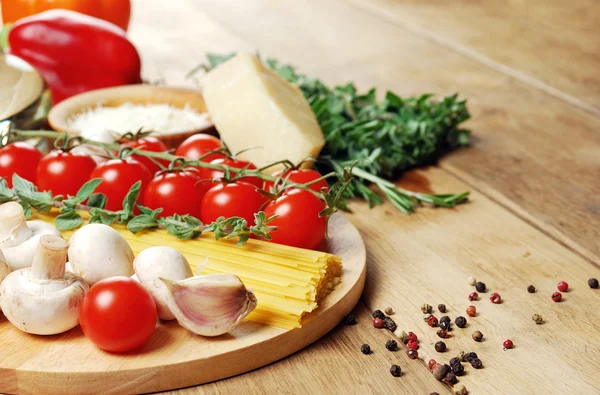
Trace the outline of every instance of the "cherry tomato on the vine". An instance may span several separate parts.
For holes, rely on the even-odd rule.
[[[298,169],[292,170],[290,169],[285,171],[283,170],[278,171],[272,174],[275,177],[280,177],[294,183],[301,184],[305,184],[315,180],[323,176],[318,171],[311,169]],[[309,188],[317,192],[320,192],[322,188],[328,188],[327,180],[321,180],[309,186]],[[264,189],[270,192],[272,187],[274,186],[274,182],[270,181],[264,181]]]
[[[25,179],[35,183],[37,166],[42,156],[41,152],[32,145],[22,142],[15,142],[0,148],[0,178],[4,178],[11,189],[12,187],[12,177],[14,173]]]
[[[142,181],[138,203],[143,204],[144,189],[152,179],[152,175],[147,167],[134,159],[129,158],[127,159],[112,159],[98,165],[91,173],[90,179],[99,178],[104,179],[95,192],[104,194],[107,199],[106,209],[113,211],[121,210],[124,199],[131,187],[138,181]]]
[[[155,152],[167,152],[168,148],[162,141],[154,137],[146,136],[133,141],[126,142],[120,145],[125,147],[136,148],[146,151]],[[165,167],[168,167],[169,161],[151,158],[144,156],[134,154],[131,157],[141,163],[144,164],[153,175],[157,172],[161,170],[161,168],[155,161],[161,164]]]
[[[37,168],[37,184],[40,191],[51,191],[54,195],[75,196],[79,189],[89,180],[89,176],[96,166],[96,163],[92,157],[86,154],[81,153],[67,152],[60,150],[55,150],[43,157],[40,161]]]
[[[191,160],[198,160],[203,155],[211,151],[216,150],[222,147],[221,141],[216,137],[206,134],[196,134],[186,139],[177,149],[175,153],[176,156],[181,156]],[[209,162],[224,156],[220,154],[214,153],[201,160],[204,162]]]
[[[201,210],[201,220],[206,224],[213,222],[218,218],[222,216],[226,218],[236,216],[246,219],[249,225],[254,225],[254,214],[258,212],[263,205],[268,199],[256,191],[256,186],[251,184],[237,181],[229,183],[225,182],[217,184],[206,192],[202,201]]]
[[[145,206],[153,209],[164,208],[159,216],[164,217],[171,216],[175,214],[184,215],[189,214],[195,217],[199,217],[202,199],[207,191],[211,186],[201,181],[199,173],[193,169],[185,169],[159,173],[148,185],[145,190],[144,201]]]
[[[93,285],[83,299],[80,312],[80,325],[85,336],[101,349],[112,352],[123,352],[140,347],[149,339],[155,329],[157,317],[156,305],[152,296],[140,283],[128,277],[119,276],[103,280]]]
[[[225,158],[220,158],[214,160],[209,163],[213,164],[226,165],[230,167],[235,169],[239,169],[256,170],[257,168],[255,165],[249,162],[235,159]],[[224,172],[220,170],[203,168],[201,170],[203,178],[209,180],[219,179],[224,177]],[[261,178],[253,176],[249,176],[238,179],[241,181],[254,185],[260,189],[263,185],[263,181]],[[231,174],[232,177],[236,175],[236,172],[232,171]]]
[[[270,202],[264,209],[267,219],[277,214],[277,218],[268,223],[271,226],[278,226],[277,230],[271,233],[272,241],[279,244],[303,248],[312,249],[316,248],[324,238],[326,233],[326,217],[319,217],[318,215],[326,206],[324,202],[309,191],[295,188],[286,192],[281,196],[275,200]]]

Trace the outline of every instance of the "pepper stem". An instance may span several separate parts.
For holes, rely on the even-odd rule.
[[[60,237],[47,235],[41,237],[34,256],[30,275],[32,280],[62,280],[65,276],[67,257],[68,243]]]

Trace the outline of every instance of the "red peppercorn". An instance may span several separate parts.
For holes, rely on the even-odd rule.
[[[557,286],[558,290],[562,292],[567,292],[569,287],[568,283],[564,281],[560,281]]]
[[[418,340],[417,335],[412,332],[408,332],[407,336],[406,337],[407,342],[413,340],[411,341],[416,341]]]
[[[374,318],[373,322],[373,326],[378,329],[383,328],[385,323],[384,320],[383,320],[379,318]]]
[[[492,303],[497,304],[501,303],[501,296],[497,293],[493,293],[490,295],[490,299]]]
[[[562,299],[562,294],[559,292],[554,292],[552,295],[552,300],[555,302],[560,302]]]
[[[473,301],[477,300],[479,295],[478,294],[477,292],[473,292],[471,293],[470,293],[468,297],[469,301]]]
[[[427,322],[430,327],[437,327],[438,325],[438,319],[434,316],[433,315],[428,318]]]
[[[503,344],[505,350],[513,348],[514,344],[513,344],[512,340],[508,339],[504,341]]]
[[[412,341],[408,341],[407,346],[409,349],[413,349],[415,350],[419,349],[419,346],[417,341],[411,340]]]
[[[433,370],[433,369],[437,363],[434,359],[430,359],[432,360],[429,360],[428,365],[429,369],[432,370]]]
[[[476,307],[474,306],[469,306],[466,310],[467,315],[471,317],[475,317],[476,315]]]
[[[414,349],[409,349],[407,353],[410,359],[414,359],[413,360],[418,358],[418,351]]]

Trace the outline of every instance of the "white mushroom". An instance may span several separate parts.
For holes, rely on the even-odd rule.
[[[167,300],[168,288],[159,278],[176,281],[192,277],[193,273],[187,260],[178,250],[168,247],[159,246],[146,249],[138,254],[134,261],[134,267],[136,279],[150,292],[154,299],[157,307],[159,317],[163,320],[173,320],[175,317],[169,308]]]
[[[71,238],[68,253],[69,262],[73,273],[82,277],[90,286],[103,279],[116,276],[125,276],[129,277],[134,273],[133,268],[134,254],[124,237],[118,232],[109,226],[101,224],[89,224],[76,231]]]
[[[22,269],[31,266],[35,251],[40,238],[44,235],[49,235],[61,237],[60,231],[54,226],[43,221],[26,221],[25,215],[22,206],[15,202],[8,202],[0,205],[0,250],[3,254],[6,262],[12,270]]]
[[[68,244],[64,239],[54,236],[45,235],[41,237],[35,252],[32,267],[18,270],[9,274],[0,286],[0,306],[8,320],[19,329],[25,332],[41,335],[50,335],[64,332],[78,325],[80,305],[89,287],[81,278],[65,271]]]
[[[11,271],[10,268],[6,262],[5,258],[2,252],[0,250],[0,284],[6,278]]]

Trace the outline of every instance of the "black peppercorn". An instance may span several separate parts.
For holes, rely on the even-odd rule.
[[[408,357],[411,359],[417,359],[418,357],[418,351],[414,349],[409,349],[407,352]]]
[[[447,348],[445,343],[443,341],[440,341],[436,342],[434,347],[437,352],[445,352]]]
[[[599,281],[595,278],[591,278],[588,280],[588,284],[590,288],[594,289],[598,289],[599,287]]]
[[[477,359],[478,357],[478,355],[474,352],[470,352],[466,354],[465,353],[464,359],[465,361],[470,362],[474,359]]]
[[[393,332],[395,332],[397,328],[397,326],[394,320],[389,317],[385,316],[384,321],[384,327],[390,331]]]
[[[482,361],[478,358],[476,358],[471,361],[470,362],[471,366],[476,369],[479,369],[483,367]]]
[[[367,344],[363,344],[361,347],[361,352],[366,355],[370,354],[371,352],[370,346]]]
[[[457,383],[458,381],[458,380],[455,374],[451,372],[449,372],[446,376],[443,381],[448,384],[452,385]]]
[[[439,320],[440,324],[442,322],[446,322],[450,323],[451,321],[450,317],[448,316],[442,316]]]
[[[433,392],[428,395],[439,395],[439,393],[435,392]]]
[[[467,325],[467,321],[465,317],[461,316],[460,316],[455,319],[455,324],[460,328],[465,328]]]
[[[484,336],[483,335],[481,331],[475,331],[472,336],[473,340],[477,341],[475,342],[480,342],[482,341]]]
[[[452,364],[451,365],[451,369],[453,373],[457,376],[461,376],[464,372],[464,367],[461,363],[457,361],[456,363]]]
[[[395,351],[398,349],[398,345],[396,341],[392,339],[391,339],[387,341],[385,347],[390,351]]]
[[[477,292],[484,292],[486,291],[486,287],[485,283],[481,282],[477,282],[475,285]]]
[[[459,358],[455,357],[450,359],[449,363],[451,366],[455,364],[460,363],[460,362]]]
[[[355,325],[357,322],[356,318],[353,314],[349,314],[344,318],[343,323],[346,325]]]
[[[534,285],[530,285],[527,287],[527,291],[530,293],[535,293],[536,291],[536,287]]]
[[[385,317],[385,314],[380,310],[375,310],[373,313],[373,317],[376,318],[382,319],[382,321]]]
[[[444,313],[446,312],[446,308],[445,304],[439,304],[438,306],[438,310],[440,313]]]
[[[392,365],[390,369],[390,371],[391,375],[395,377],[399,377],[401,374],[401,368],[397,365]]]
[[[432,371],[434,376],[438,381],[442,381],[450,371],[450,369],[449,365],[445,364],[437,364]]]
[[[443,330],[448,331],[450,328],[450,322],[446,321],[442,322],[439,322],[438,326]]]

